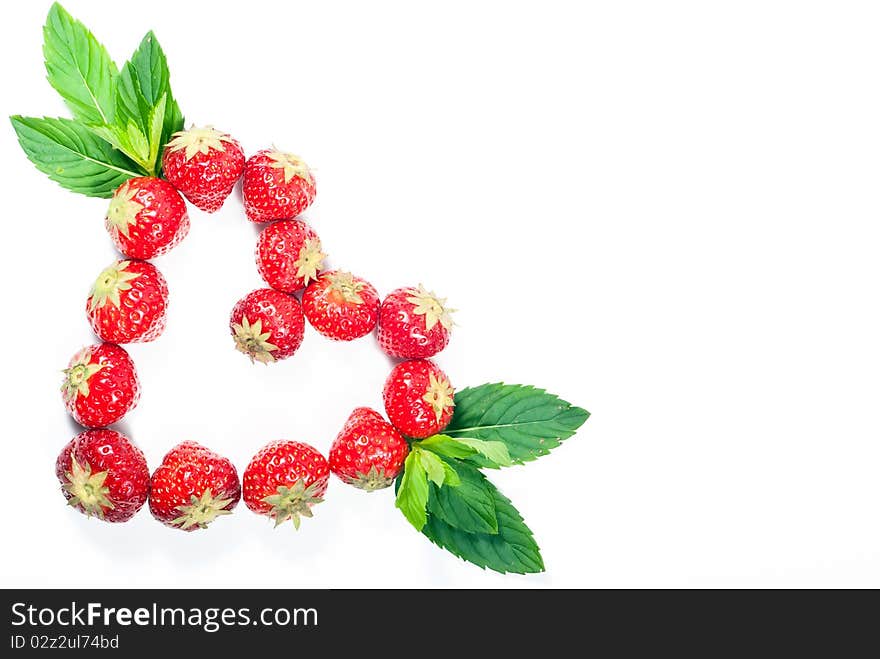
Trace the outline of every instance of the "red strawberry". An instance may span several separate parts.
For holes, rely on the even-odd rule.
[[[163,154],[163,174],[189,201],[202,210],[211,213],[217,211],[223,204],[243,172],[245,160],[243,151],[239,143],[229,135],[216,130],[211,126],[197,128],[193,126],[188,130],[174,133]]]
[[[73,438],[61,451],[56,461],[56,475],[62,485],[62,491],[69,504],[88,516],[95,515],[107,522],[124,522],[134,516],[147,500],[150,483],[150,475],[144,454],[127,437],[113,430],[87,430]]]
[[[147,342],[158,338],[165,328],[168,294],[166,280],[157,268],[148,262],[137,260],[118,260],[101,272],[92,287],[86,306],[87,315],[93,330],[102,340],[115,343]]]
[[[299,529],[301,516],[312,517],[311,507],[323,501],[329,479],[329,467],[323,455],[311,446],[302,442],[279,440],[267,444],[253,457],[243,474],[243,496],[245,503],[251,511],[274,518],[276,527],[288,519],[292,521],[295,528]]]
[[[381,306],[377,337],[381,348],[389,356],[407,359],[428,358],[441,351],[448,344],[452,323],[451,314],[456,310],[447,308],[445,298],[440,298],[420,285],[416,288],[400,288],[387,295]]]
[[[447,377],[437,365],[428,360],[411,360],[397,365],[386,380],[383,395],[386,412],[391,423],[404,434],[413,438],[425,438],[440,432],[448,425],[453,415],[454,391]]]
[[[126,351],[117,345],[105,343],[84,348],[75,354],[64,373],[66,377],[61,389],[67,409],[76,421],[85,427],[98,428],[115,423],[136,406],[139,396],[139,383],[134,363]]]
[[[193,441],[185,441],[171,449],[165,456],[162,462],[152,475],[149,503],[151,512],[156,519],[168,526],[186,531],[206,528],[218,516],[230,514],[240,499],[241,489],[237,473],[233,464],[227,459]]]
[[[302,303],[305,316],[312,326],[324,336],[336,340],[349,341],[369,334],[376,325],[379,315],[379,299],[375,288],[363,279],[341,271],[331,271],[324,273],[315,281],[308,286],[303,294]]]
[[[243,194],[246,216],[253,222],[268,222],[281,219],[291,219],[303,212],[313,202],[316,192],[314,176],[301,158],[292,154],[281,152],[273,148],[259,151],[247,160],[244,171]]]
[[[361,407],[355,409],[332,444],[329,455],[330,470],[345,482],[365,490],[370,491],[387,487],[392,483],[403,467],[405,459],[409,452],[409,445],[396,429],[377,412],[369,408]]]
[[[107,212],[105,224],[118,250],[129,258],[148,259],[162,255],[178,244],[189,232],[189,220],[184,200],[173,186],[165,180],[153,177],[140,177],[130,179],[121,185],[114,194]]]
[[[271,289],[264,288],[253,291],[239,301],[233,309],[230,319],[230,328],[235,340],[237,350],[248,355],[252,362],[257,361],[265,364],[287,358],[294,354],[302,342],[304,331],[304,318],[300,303],[294,296]]]
[[[285,220],[268,225],[260,234],[256,249],[256,262],[259,273],[270,287],[288,293],[292,293],[305,287],[309,282],[316,279],[326,255],[322,251],[322,245],[316,233],[301,220]]]

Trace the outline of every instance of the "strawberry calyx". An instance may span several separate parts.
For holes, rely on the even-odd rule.
[[[129,237],[129,226],[136,223],[138,213],[144,209],[145,206],[134,200],[137,191],[130,188],[127,181],[114,195],[110,203],[106,216],[107,222],[120,233],[127,238]]]
[[[394,477],[386,477],[384,467],[377,468],[376,465],[372,465],[367,473],[358,472],[354,478],[348,480],[348,483],[356,487],[369,492],[385,488],[389,486],[394,482]]]
[[[360,293],[367,285],[363,282],[355,279],[351,273],[339,271],[328,275],[329,283],[327,290],[328,294],[332,295],[336,300],[340,300],[347,304],[361,304],[365,303]]]
[[[454,389],[447,380],[442,378],[438,380],[433,373],[429,373],[429,385],[427,390],[422,399],[431,406],[435,414],[438,423],[445,412],[447,408],[455,407],[453,399]]]
[[[256,361],[266,364],[276,361],[272,352],[280,349],[269,341],[271,333],[262,331],[262,321],[258,320],[252,325],[246,316],[243,316],[241,323],[233,323],[234,338],[237,350],[249,356],[252,363]]]
[[[203,529],[218,517],[232,513],[225,508],[234,500],[230,498],[217,498],[213,496],[210,487],[204,491],[201,497],[191,496],[191,504],[177,506],[176,510],[180,512],[180,516],[171,521],[172,525],[178,526],[182,529],[187,529],[196,526]]]
[[[104,368],[103,364],[91,363],[92,353],[89,348],[84,348],[75,355],[69,367],[62,371],[66,377],[61,387],[64,398],[67,402],[73,399],[78,395],[88,397],[90,393],[88,382],[90,378]]]
[[[304,285],[308,284],[310,279],[316,281],[318,270],[322,267],[323,259],[327,256],[322,250],[322,246],[319,240],[308,238],[305,239],[297,259],[293,262],[297,268],[296,273],[296,277],[303,279]]]
[[[271,160],[270,167],[283,170],[285,184],[289,183],[294,177],[298,177],[307,183],[312,183],[312,175],[310,170],[302,158],[293,154],[283,152],[274,148],[265,155]]]
[[[65,473],[66,483],[61,487],[71,495],[68,501],[69,506],[80,506],[87,516],[91,517],[93,514],[103,519],[105,509],[114,509],[114,505],[108,497],[109,488],[104,485],[108,472],[106,471],[92,473],[89,463],[81,464],[71,455],[71,470]]]
[[[434,292],[426,290],[420,283],[417,288],[408,289],[409,296],[405,299],[414,305],[413,314],[418,315],[424,315],[426,331],[430,331],[438,322],[447,330],[451,330],[453,323],[451,315],[457,310],[446,307],[446,298],[439,298]]]
[[[91,287],[89,307],[90,311],[104,307],[108,301],[117,308],[121,307],[120,292],[133,288],[129,282],[137,278],[141,274],[127,271],[130,261],[118,261],[101,272]]]
[[[212,126],[198,127],[193,126],[188,130],[175,132],[167,146],[170,152],[185,150],[184,155],[185,160],[189,161],[197,152],[205,155],[212,149],[219,151],[226,151],[223,142],[232,143],[232,137],[217,130]]]
[[[272,507],[267,514],[275,520],[275,528],[290,518],[295,529],[299,529],[302,517],[314,517],[310,506],[323,502],[322,497],[315,495],[321,483],[314,483],[305,487],[305,481],[301,478],[292,486],[278,486],[275,494],[265,497],[261,500]]]

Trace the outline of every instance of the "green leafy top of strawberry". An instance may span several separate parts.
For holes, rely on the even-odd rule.
[[[89,379],[105,367],[98,363],[91,363],[92,353],[89,348],[85,348],[75,355],[70,365],[63,372],[66,378],[62,385],[62,392],[65,400],[71,400],[78,395],[88,397],[90,393],[89,384]]]
[[[367,283],[354,277],[353,273],[342,271],[335,271],[328,274],[329,282],[327,289],[330,292],[338,294],[345,303],[354,304],[363,304],[364,301],[361,293],[367,285]]]
[[[391,485],[395,478],[386,477],[384,468],[377,468],[376,465],[371,465],[370,469],[365,473],[358,473],[351,483],[358,488],[369,492],[383,489]]]
[[[439,322],[445,329],[450,330],[454,324],[451,315],[457,310],[446,307],[447,298],[440,298],[432,291],[427,291],[423,285],[419,284],[417,288],[408,290],[410,296],[405,299],[415,306],[412,313],[425,316],[425,327],[428,332]]]
[[[140,276],[141,274],[127,271],[130,261],[125,260],[116,262],[101,272],[91,288],[89,308],[93,310],[104,307],[108,302],[119,309],[121,304],[120,292],[132,289],[130,282]]]
[[[271,353],[277,351],[278,347],[270,342],[271,333],[262,331],[262,321],[258,320],[251,324],[246,316],[243,316],[241,322],[233,324],[234,338],[237,350],[249,356],[252,362],[257,361],[264,363],[274,362],[275,358]]]
[[[93,473],[88,463],[81,464],[71,455],[71,469],[65,475],[67,481],[62,488],[71,494],[68,504],[72,506],[80,505],[87,516],[95,515],[103,518],[105,509],[113,509],[114,505],[108,496],[110,489],[104,485],[108,472],[104,471]]]
[[[283,170],[284,182],[289,183],[295,176],[307,182],[311,182],[312,178],[310,170],[303,159],[296,155],[280,151],[276,148],[274,148],[266,154],[271,161],[270,167]]]
[[[269,516],[274,518],[276,528],[287,520],[291,520],[295,529],[299,529],[302,516],[309,518],[313,517],[311,506],[322,502],[323,498],[316,494],[325,486],[320,482],[315,482],[305,487],[305,481],[301,479],[296,481],[292,487],[278,486],[276,494],[266,496],[262,500],[271,506]]]
[[[319,240],[311,238],[306,238],[294,264],[297,268],[295,276],[303,279],[303,285],[307,285],[310,280],[316,280],[318,271],[322,268],[323,260],[328,255],[322,251],[322,246]]]
[[[131,189],[126,181],[113,197],[110,203],[106,214],[106,218],[111,226],[115,227],[123,236],[129,237],[129,226],[136,224],[138,213],[144,209],[144,205],[134,200],[138,190]]]
[[[446,379],[442,378],[436,378],[433,372],[429,372],[429,385],[427,390],[422,399],[431,406],[436,416],[438,423],[443,415],[447,408],[453,407],[455,403],[453,399],[454,389]]]
[[[184,150],[184,160],[189,160],[198,153],[208,154],[210,150],[225,151],[224,142],[233,143],[232,138],[227,134],[221,132],[210,126],[198,128],[192,126],[189,130],[175,132],[167,146],[170,151]]]
[[[231,510],[225,508],[234,500],[230,498],[217,498],[213,496],[210,487],[203,492],[201,497],[192,496],[190,504],[177,506],[177,510],[182,514],[170,523],[177,526],[183,529],[188,529],[195,526],[204,529],[219,516],[231,514]]]

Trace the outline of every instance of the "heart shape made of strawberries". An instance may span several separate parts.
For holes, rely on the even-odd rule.
[[[346,270],[326,268],[327,253],[315,229],[300,217],[317,196],[315,176],[300,157],[273,149],[261,150],[246,160],[238,140],[209,126],[175,132],[163,153],[164,179],[140,176],[126,181],[113,193],[104,224],[121,257],[100,271],[85,302],[86,317],[100,343],[80,349],[68,364],[62,389],[65,404],[76,421],[88,429],[65,446],[56,469],[66,497],[79,511],[110,521],[126,521],[148,500],[153,517],[171,527],[187,531],[204,529],[217,518],[230,513],[242,496],[248,508],[281,524],[289,519],[296,527],[323,500],[331,471],[344,482],[369,491],[389,487],[403,468],[410,447],[406,438],[421,439],[441,432],[452,418],[455,391],[439,366],[428,360],[447,346],[453,323],[446,301],[420,285],[394,289],[383,300],[371,282]],[[171,448],[148,482],[141,478],[147,462],[127,436],[105,428],[119,422],[137,406],[142,391],[134,362],[123,345],[154,342],[166,329],[170,287],[157,266],[146,259],[166,255],[186,238],[191,226],[185,199],[208,214],[219,210],[241,178],[244,218],[261,226],[254,251],[256,270],[266,283],[234,303],[229,319],[230,346],[256,365],[272,366],[295,356],[303,344],[306,322],[325,340],[345,342],[374,339],[387,356],[399,361],[384,384],[385,416],[364,406],[353,410],[325,458],[317,449],[301,441],[275,440],[256,452],[240,479],[231,461],[190,440]],[[109,456],[122,456],[118,465]]]

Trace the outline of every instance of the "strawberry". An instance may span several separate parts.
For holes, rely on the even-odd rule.
[[[233,308],[230,319],[230,328],[236,344],[236,349],[248,355],[252,362],[257,361],[266,364],[289,357],[294,354],[302,342],[304,331],[304,318],[300,303],[294,296],[271,289],[264,288],[253,291],[239,301]]]
[[[446,299],[440,298],[420,285],[416,288],[400,288],[392,292],[386,297],[381,306],[377,337],[381,348],[388,356],[407,359],[428,358],[443,350],[448,343],[453,322],[450,315],[456,310],[445,307]]]
[[[453,415],[454,399],[454,390],[451,386],[447,377],[437,365],[428,360],[411,360],[399,364],[393,369],[384,386],[383,395],[386,412],[391,423],[404,434],[413,438],[425,438],[440,432],[448,425]]]
[[[305,317],[318,332],[330,339],[348,341],[364,336],[372,331],[378,321],[379,313],[379,297],[374,287],[364,280],[349,273],[340,271],[332,271],[324,273],[315,281],[308,286],[303,294],[302,303]]]
[[[193,126],[188,130],[174,133],[163,154],[163,175],[172,184],[192,203],[201,210],[212,213],[218,210],[223,204],[243,172],[245,160],[243,151],[239,143],[229,135],[216,130],[211,126],[197,128]]]
[[[103,429],[85,431],[76,436],[63,448],[56,461],[56,475],[62,485],[62,491],[69,504],[88,516],[94,515],[107,522],[125,522],[136,514],[147,500],[150,483],[150,475],[144,454],[127,437],[116,431]]]
[[[165,328],[168,294],[166,280],[157,268],[147,261],[133,260],[123,260],[115,262],[101,272],[92,287],[86,305],[86,313],[93,330],[102,340],[113,343],[147,342],[158,338]]]
[[[133,361],[124,349],[114,344],[104,343],[83,348],[74,355],[64,373],[66,377],[61,389],[67,409],[77,422],[85,427],[98,428],[115,423],[136,406],[139,396],[139,382]]]
[[[304,288],[309,282],[316,279],[325,257],[320,240],[315,232],[303,222],[298,220],[285,220],[268,225],[260,234],[256,249],[256,262],[259,273],[270,287],[290,294]]]
[[[156,519],[168,526],[186,531],[206,528],[218,516],[230,514],[240,499],[241,489],[236,469],[228,459],[192,441],[185,441],[170,450],[152,476],[149,501],[150,511]]]
[[[153,177],[137,177],[124,182],[115,192],[108,209],[105,223],[112,239],[119,251],[129,258],[149,259],[166,253],[180,242],[189,231],[189,220],[184,200],[173,186],[165,180]]]
[[[244,167],[243,197],[247,218],[253,222],[268,222],[281,219],[291,219],[303,212],[313,201],[316,193],[315,178],[303,160],[295,155],[279,151],[273,148],[259,151],[248,159]]]
[[[361,407],[354,410],[331,446],[329,457],[330,470],[345,482],[365,490],[370,491],[388,487],[400,472],[409,451],[409,445],[396,429],[377,412],[369,408]]]
[[[329,467],[323,455],[311,446],[301,442],[280,440],[268,443],[253,457],[243,474],[243,496],[245,503],[250,510],[274,519],[276,527],[288,519],[292,521],[295,528],[299,529],[301,516],[312,517],[311,506],[321,502],[329,482]]]

